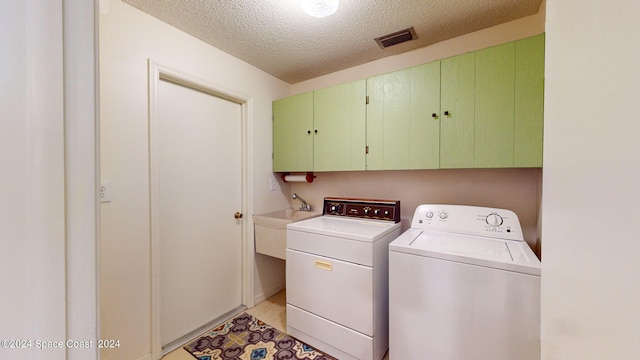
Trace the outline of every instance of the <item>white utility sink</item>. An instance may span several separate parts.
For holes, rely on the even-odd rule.
[[[263,214],[253,215],[253,219],[255,232],[255,244],[256,252],[281,259],[286,259],[286,234],[287,224],[298,221],[303,220],[323,215],[320,213],[287,209]]]

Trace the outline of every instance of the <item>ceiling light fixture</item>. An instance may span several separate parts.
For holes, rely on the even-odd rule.
[[[304,11],[309,15],[314,17],[321,18],[331,15],[337,11],[339,4],[339,0],[301,0],[301,6]]]

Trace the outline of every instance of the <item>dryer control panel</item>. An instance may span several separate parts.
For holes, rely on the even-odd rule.
[[[392,200],[359,199],[349,198],[325,197],[324,202],[323,215],[332,215],[377,220],[392,221],[395,223],[400,222],[400,201]]]
[[[524,241],[524,239],[519,220],[516,214],[511,210],[483,207],[456,205],[452,205],[424,204],[417,207],[413,217],[411,227],[416,229],[431,230],[454,233],[521,241]]]

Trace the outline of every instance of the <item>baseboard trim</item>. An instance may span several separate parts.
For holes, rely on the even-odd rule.
[[[254,305],[256,305],[264,301],[274,295],[278,293],[286,288],[286,283],[282,282],[284,283],[279,284],[276,286],[254,297]]]
[[[152,360],[152,355],[150,354],[148,354],[144,356],[136,360]]]
[[[163,356],[187,344],[191,341],[197,338],[209,330],[218,325],[241,313],[247,309],[245,305],[242,305],[235,308],[213,320],[205,324],[183,336],[162,347],[162,356]]]

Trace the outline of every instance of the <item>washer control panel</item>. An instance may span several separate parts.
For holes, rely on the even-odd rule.
[[[516,214],[511,210],[483,207],[456,205],[436,205],[425,204],[418,206],[413,216],[411,227],[426,230],[431,230],[454,233],[523,241],[524,241],[520,223]]]
[[[400,222],[400,201],[390,200],[357,199],[351,198],[345,198],[325,197],[324,202],[323,215],[330,215],[379,220],[392,221],[395,223]]]

